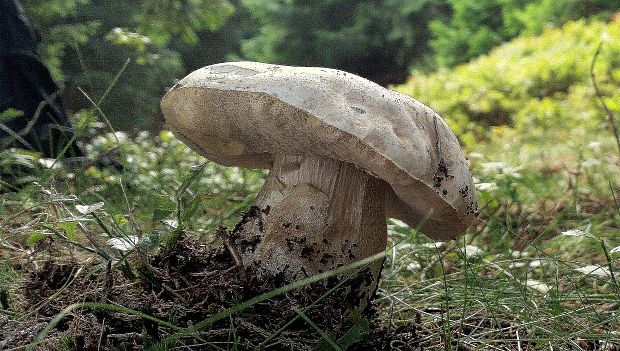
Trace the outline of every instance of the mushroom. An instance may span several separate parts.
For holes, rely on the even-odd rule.
[[[433,239],[448,240],[463,232],[475,217],[476,199],[468,166],[457,139],[443,120],[427,106],[405,95],[389,90],[358,76],[338,70],[313,67],[293,67],[252,62],[234,62],[211,65],[194,71],[173,87],[162,100],[161,106],[167,122],[175,135],[204,157],[226,166],[271,169],[256,200],[258,219],[244,228],[246,235],[258,237],[260,241],[255,250],[242,252],[243,263],[256,265],[262,273],[280,274],[288,282],[363,259],[384,250],[387,242],[386,217],[400,219]],[[372,282],[368,285],[376,288],[381,262],[371,267]]]

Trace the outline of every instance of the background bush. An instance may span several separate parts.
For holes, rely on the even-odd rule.
[[[458,0],[432,0],[410,1],[402,0],[320,1],[286,0],[213,0],[171,1],[153,0],[108,2],[100,0],[24,0],[25,9],[42,36],[41,53],[58,80],[64,83],[67,104],[72,111],[93,107],[80,88],[96,102],[130,58],[129,62],[103,107],[116,128],[136,131],[146,129],[156,130],[163,124],[157,103],[173,81],[202,66],[229,60],[255,60],[279,64],[324,66],[346,70],[363,76],[384,85],[403,83],[411,68],[429,73],[438,66],[451,66],[468,61],[511,38],[521,35],[538,35],[546,28],[563,24],[570,19],[587,18],[608,21],[613,11],[620,11],[620,3],[615,0]]]

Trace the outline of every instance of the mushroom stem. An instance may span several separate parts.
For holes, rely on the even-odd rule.
[[[278,156],[275,160],[271,171],[257,199],[256,205],[261,209],[264,236],[252,255],[252,261],[260,270],[273,274],[282,274],[285,280],[292,281],[357,261],[377,253],[385,249],[387,239],[384,202],[385,182],[366,173],[352,164],[325,157],[312,156]],[[378,262],[371,267],[372,280],[370,288],[374,289],[383,262]]]

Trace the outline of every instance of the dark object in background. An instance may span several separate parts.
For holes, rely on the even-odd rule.
[[[60,88],[54,81],[49,70],[42,61],[37,51],[37,45],[40,40],[36,32],[26,17],[24,9],[18,0],[0,0],[0,113],[10,109],[21,111],[23,115],[2,123],[0,127],[0,147],[15,147],[39,151],[46,157],[56,157],[71,140],[74,135],[74,130],[67,116],[60,94]],[[74,142],[63,156],[82,156],[82,152]]]

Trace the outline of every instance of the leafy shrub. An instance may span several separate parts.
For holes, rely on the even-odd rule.
[[[620,10],[620,3],[615,0],[594,0],[590,1],[570,0],[448,0],[452,8],[452,15],[445,19],[435,19],[429,23],[433,37],[430,44],[434,52],[437,61],[440,65],[451,67],[468,61],[482,54],[486,54],[493,48],[505,41],[520,35],[538,35],[548,28],[562,25],[568,21],[591,17],[608,20],[613,12]]]
[[[193,188],[188,190],[191,198],[197,198],[200,210],[207,216],[196,215],[190,224],[192,228],[209,229],[212,233],[218,225],[234,225],[238,219],[239,212],[249,206],[262,185],[264,173],[260,171],[220,166],[204,159],[174,137],[171,132],[165,131],[155,134],[145,131],[132,138],[123,132],[103,133],[93,138],[86,146],[87,155],[94,160],[101,160],[110,155],[119,161],[122,171],[111,168],[99,168],[93,165],[84,171],[84,177],[79,177],[75,181],[81,189],[81,194],[90,194],[90,200],[87,195],[83,201],[102,201],[121,203],[125,201],[119,187],[120,183],[124,184],[129,201],[135,204],[139,216],[152,221],[170,220],[174,218],[179,195],[175,192],[190,178],[197,175]],[[200,166],[207,162],[204,168]],[[196,174],[199,168],[201,173]]]
[[[427,24],[429,19],[448,15],[446,0],[430,0],[413,2],[401,0],[375,1],[367,0],[361,1],[323,0],[311,2],[306,1],[258,0],[241,0],[253,16],[261,25],[259,32],[253,33],[252,37],[242,42],[242,54],[249,59],[280,64],[333,67],[358,74],[381,84],[402,81],[410,65],[415,64],[419,67],[428,53],[428,41],[430,34]]]
[[[544,141],[570,140],[588,134],[599,135],[606,127],[598,106],[590,80],[590,65],[595,51],[601,40],[606,40],[595,68],[596,76],[608,103],[615,112],[620,112],[620,22],[606,24],[599,22],[588,24],[584,21],[570,22],[562,28],[547,30],[541,36],[518,38],[469,63],[450,70],[444,69],[429,75],[413,72],[408,82],[396,89],[428,104],[446,119],[468,149],[474,150],[480,140],[516,138],[511,143],[521,140],[536,141],[545,145]]]

